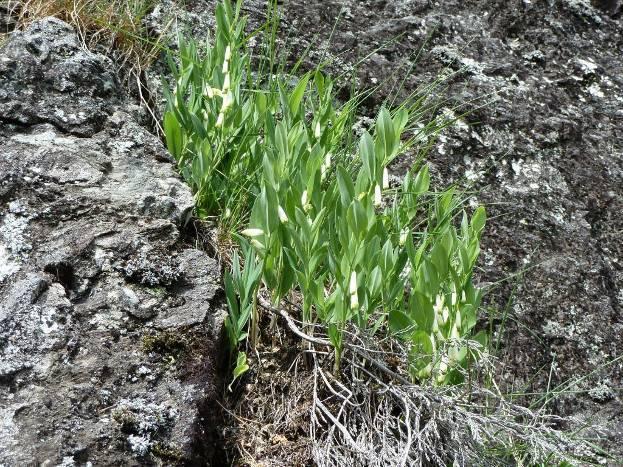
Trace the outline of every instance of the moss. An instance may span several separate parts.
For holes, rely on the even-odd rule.
[[[189,346],[189,341],[181,334],[177,332],[164,331],[160,333],[147,335],[143,336],[142,341],[142,347],[144,352],[149,353],[153,352],[165,356],[172,356],[178,358],[185,354]]]
[[[172,445],[160,442],[156,442],[153,446],[151,451],[153,455],[161,459],[171,462],[180,462],[184,460],[184,455],[180,448]]]

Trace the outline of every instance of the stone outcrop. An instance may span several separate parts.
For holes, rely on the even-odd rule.
[[[192,194],[176,173],[174,165],[160,141],[137,123],[137,109],[129,104],[118,82],[112,64],[106,57],[83,50],[73,29],[58,19],[44,19],[33,24],[25,32],[15,32],[0,48],[0,465],[138,465],[190,463],[205,465],[215,452],[209,431],[215,427],[211,407],[219,390],[215,372],[219,353],[220,323],[218,307],[219,267],[213,259],[184,242],[183,225],[193,205]]]
[[[381,91],[367,101],[372,112],[394,88],[395,76],[405,96],[446,73],[441,111],[449,115],[468,113],[444,131],[428,157],[439,186],[455,181],[475,194],[472,201],[486,203],[490,220],[484,234],[479,281],[497,286],[488,293],[489,315],[483,314],[482,325],[488,327],[489,317],[500,333],[501,357],[505,364],[499,382],[512,391],[535,393],[558,387],[565,390],[546,406],[559,414],[578,416],[582,422],[599,427],[603,446],[614,455],[623,456],[623,364],[623,131],[623,29],[621,1],[581,0],[450,0],[434,2],[426,0],[372,0],[320,1],[287,0],[283,4],[282,34],[294,56],[309,49],[308,64],[312,65],[332,54],[338,58],[328,66],[336,74],[348,72],[360,57],[371,56],[356,68],[361,86],[378,86]],[[400,177],[412,162],[412,158],[397,160],[392,172]]]

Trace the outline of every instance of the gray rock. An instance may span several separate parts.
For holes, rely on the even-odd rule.
[[[220,278],[217,264],[203,252],[184,246],[181,229],[194,200],[159,140],[136,122],[133,108],[121,90],[108,58],[82,50],[73,29],[57,19],[46,19],[10,36],[0,51],[0,465],[141,465],[185,463],[208,464],[215,448],[209,436],[216,427],[210,408],[216,399],[219,322],[214,301]]]

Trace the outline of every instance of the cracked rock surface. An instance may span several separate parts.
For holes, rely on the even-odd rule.
[[[456,106],[470,112],[445,131],[429,156],[432,172],[442,185],[455,181],[477,190],[472,202],[486,203],[490,219],[483,237],[480,282],[489,283],[507,279],[488,296],[502,348],[505,368],[499,379],[509,391],[533,393],[564,386],[565,391],[546,406],[554,412],[577,417],[584,423],[600,427],[598,436],[608,452],[623,457],[623,145],[623,37],[622,6],[620,1],[558,0],[541,1],[471,0],[463,1],[385,0],[308,1],[284,0],[283,5],[282,36],[287,38],[294,55],[302,53],[313,40],[309,65],[328,53],[339,58],[330,65],[336,74],[348,71],[359,58],[375,52],[357,68],[360,85],[380,87],[379,98],[368,103],[373,110],[395,85],[389,74],[404,80],[404,95],[435,79],[446,68],[455,72],[444,95],[444,114]],[[407,158],[395,163],[394,174],[400,176],[412,161]],[[413,59],[424,46],[416,64]]]
[[[14,32],[0,48],[0,465],[133,465],[205,463],[214,454],[209,431],[214,428],[211,409],[216,397],[216,376],[220,331],[217,294],[220,278],[215,260],[183,243],[182,225],[194,201],[161,143],[135,121],[136,109],[127,102],[108,58],[82,50],[74,30],[58,19],[44,19],[33,24],[24,32]]]

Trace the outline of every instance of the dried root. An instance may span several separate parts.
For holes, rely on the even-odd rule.
[[[406,361],[404,355],[407,350],[395,342],[373,342],[351,332],[338,379],[331,373],[332,354],[325,337],[316,329],[313,338],[302,332],[299,323],[283,310],[272,309],[282,317],[294,336],[307,340],[311,347],[304,355],[312,355],[306,367],[301,352],[284,366],[284,354],[277,349],[260,355],[264,368],[237,408],[238,420],[234,444],[238,447],[242,465],[258,466],[262,465],[375,466],[467,466],[532,465],[541,462],[584,459],[592,454],[590,448],[559,429],[567,422],[560,417],[532,410],[504,399],[494,382],[489,389],[474,380],[465,385],[437,387],[412,384],[405,376],[407,372],[395,362]],[[484,355],[472,373],[492,372],[493,361]]]

